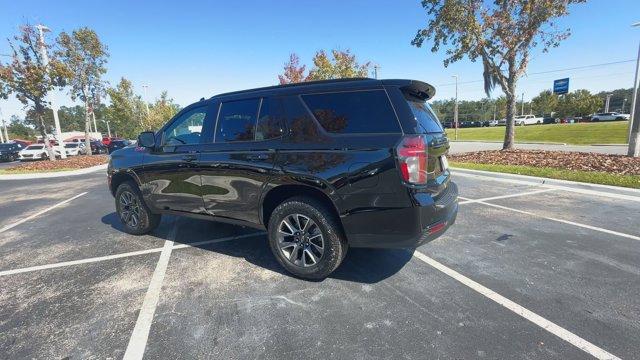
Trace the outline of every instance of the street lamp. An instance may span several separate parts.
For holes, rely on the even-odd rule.
[[[458,140],[458,89],[458,75],[451,76],[455,78],[455,95],[454,112],[454,116],[455,136],[455,140]]]
[[[102,123],[103,122],[107,125],[108,137],[111,138],[110,126],[110,122],[107,120],[101,119]]]
[[[638,99],[638,76],[640,65],[640,46],[639,44],[634,83],[634,90],[632,102],[629,130],[629,135],[628,156],[636,157],[640,156],[640,120],[638,114],[640,112],[640,108]],[[632,24],[632,27],[636,27],[640,26],[640,22]]]
[[[524,95],[526,94],[522,93],[521,98],[521,115],[524,115]]]
[[[58,110],[55,101],[54,97],[50,92],[48,95],[50,104],[53,112],[56,135],[58,146],[59,151],[61,159],[65,159],[67,157],[64,148],[61,129],[58,114]],[[50,29],[45,26],[40,24],[36,26],[39,32],[39,42],[40,50],[42,54],[43,62],[46,70],[48,67],[49,60],[44,38],[44,32],[50,32]],[[48,143],[47,138],[42,140]],[[52,157],[55,159],[55,156]]]
[[[142,85],[142,86],[144,93],[144,100],[146,108],[147,115],[149,115],[149,108],[147,98],[147,91],[149,87],[150,86],[146,84]]]

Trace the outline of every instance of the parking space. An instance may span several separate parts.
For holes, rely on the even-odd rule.
[[[291,359],[304,358],[612,358],[634,358],[640,350],[636,335],[640,332],[640,233],[635,223],[640,216],[640,202],[633,199],[564,190],[550,186],[456,176],[462,198],[457,223],[442,237],[413,251],[351,249],[342,266],[326,280],[312,283],[291,277],[281,269],[269,251],[263,231],[194,219],[167,217],[153,235],[136,237],[122,233],[102,172],[73,178],[0,182],[0,352],[7,358],[134,358],[249,358]]]

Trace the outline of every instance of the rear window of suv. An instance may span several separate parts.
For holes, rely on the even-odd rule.
[[[436,133],[443,132],[443,129],[437,117],[427,102],[416,99],[406,99],[416,120],[420,128],[422,128],[425,133]]]
[[[357,91],[302,95],[302,98],[320,124],[327,132],[338,134],[373,133],[395,133],[402,132],[385,90],[371,90],[369,91]]]

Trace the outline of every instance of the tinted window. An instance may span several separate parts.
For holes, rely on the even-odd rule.
[[[42,145],[32,145],[27,147],[28,150],[38,150],[43,149],[44,146]]]
[[[385,91],[381,90],[361,91],[306,95],[302,96],[305,102],[323,128],[329,133],[383,133],[400,132],[400,128],[396,117]]]
[[[256,118],[260,99],[249,99],[222,103],[218,119],[215,140],[215,142],[249,141],[254,140],[254,136],[256,123]]]
[[[67,144],[66,143],[65,148],[73,148],[78,147],[78,144],[76,143],[72,143],[74,144]]]
[[[189,144],[199,144],[204,120],[206,113],[206,107],[202,107],[194,108],[180,115],[163,133],[163,145],[173,146]]]
[[[431,108],[429,104],[425,101],[408,100],[408,103],[411,109],[415,119],[420,127],[425,133],[442,132],[443,130],[439,121],[437,117]]]
[[[279,100],[263,99],[260,109],[260,113],[257,120],[255,138],[257,140],[265,140],[280,137],[283,132],[280,105]]]

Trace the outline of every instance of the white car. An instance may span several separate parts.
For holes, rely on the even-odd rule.
[[[514,119],[514,124],[522,126],[526,125],[541,124],[543,123],[543,118],[534,116],[536,115],[525,115],[515,116]]]
[[[44,160],[49,158],[47,151],[44,144],[34,144],[28,146],[19,152],[19,161],[38,160]]]
[[[615,112],[608,112],[606,113],[601,113],[593,114],[590,120],[594,122],[603,121],[629,120],[631,115],[627,114],[623,114]]]
[[[67,156],[72,156],[83,155],[87,153],[85,144],[80,142],[70,142],[68,143],[64,143],[65,152]],[[55,147],[55,151],[57,156],[60,156],[60,152],[58,148],[59,147]]]

